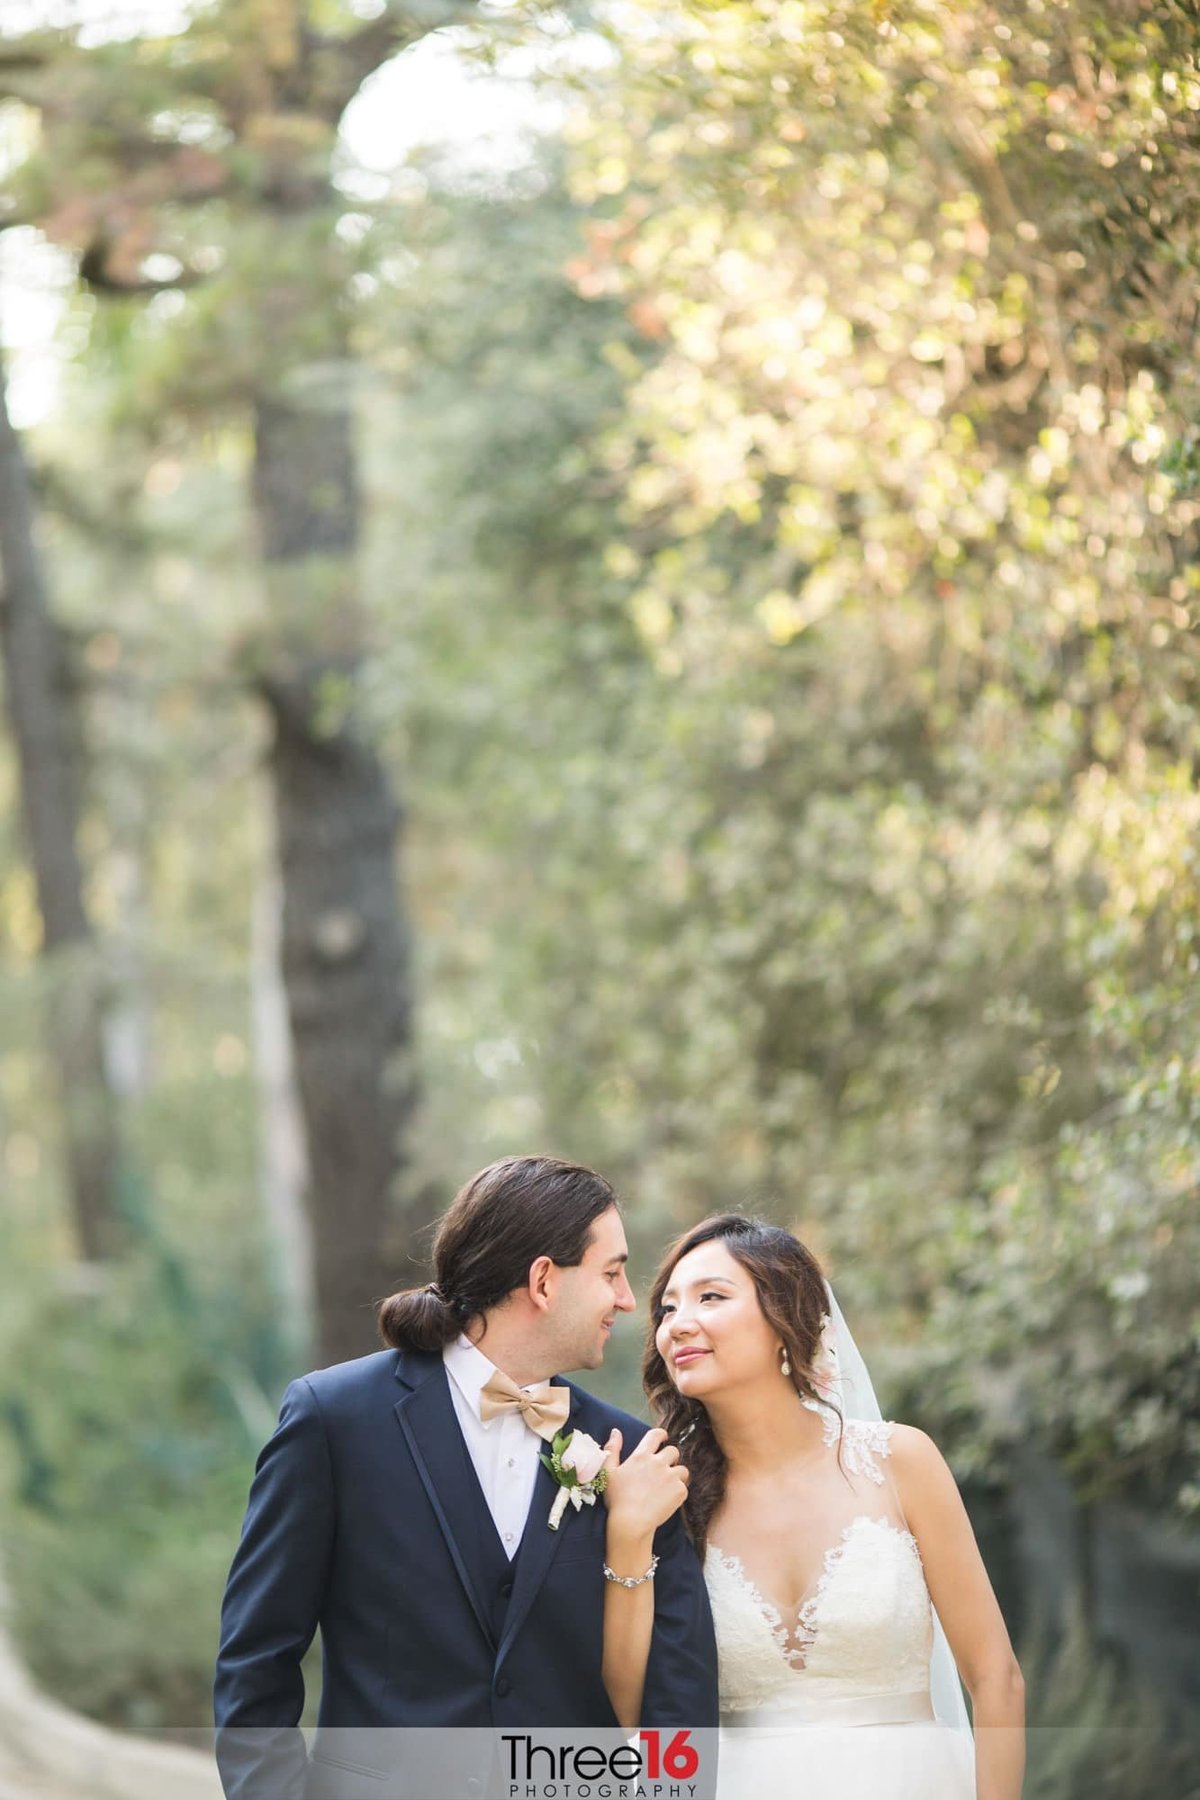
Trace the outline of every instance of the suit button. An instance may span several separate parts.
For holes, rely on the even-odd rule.
[[[498,1697],[504,1698],[508,1695],[511,1689],[511,1682],[505,1677],[501,1677],[496,1681],[495,1691]]]
[[[511,1596],[513,1589],[513,1583],[510,1578],[501,1583],[499,1590],[500,1596],[506,1598]]]

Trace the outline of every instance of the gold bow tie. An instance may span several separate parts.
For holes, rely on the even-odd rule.
[[[551,1442],[569,1415],[571,1395],[568,1387],[545,1382],[525,1391],[499,1370],[494,1371],[480,1391],[480,1415],[485,1422],[498,1415],[515,1411],[520,1412],[528,1426],[546,1442]]]

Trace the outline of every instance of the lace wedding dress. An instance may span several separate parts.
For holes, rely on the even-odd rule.
[[[718,1645],[722,1726],[718,1800],[951,1800],[974,1800],[973,1746],[970,1734],[936,1721],[929,1695],[933,1613],[916,1541],[906,1527],[895,1489],[885,1470],[891,1426],[883,1422],[847,1419],[839,1451],[833,1433],[806,1476],[801,1543],[811,1548],[812,1574],[801,1603],[786,1615],[773,1598],[771,1547],[764,1543],[733,1555],[710,1538],[704,1562]]]

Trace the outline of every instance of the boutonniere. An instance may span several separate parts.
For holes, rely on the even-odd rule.
[[[557,1530],[568,1502],[578,1512],[584,1504],[592,1506],[607,1484],[608,1472],[605,1466],[607,1452],[588,1434],[577,1430],[566,1434],[558,1434],[554,1437],[549,1454],[539,1453],[539,1459],[551,1474],[559,1488],[548,1518],[549,1528]]]

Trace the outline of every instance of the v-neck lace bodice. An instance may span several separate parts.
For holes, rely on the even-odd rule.
[[[734,1711],[771,1704],[791,1705],[799,1693],[833,1699],[927,1693],[932,1642],[932,1610],[916,1541],[899,1520],[892,1517],[881,1493],[879,1511],[857,1510],[864,1492],[846,1489],[850,1515],[826,1550],[816,1584],[787,1619],[750,1579],[740,1559],[710,1541],[704,1568],[718,1641],[722,1711]],[[847,1421],[843,1460],[880,1489],[884,1484],[877,1460],[888,1453],[886,1427]]]

